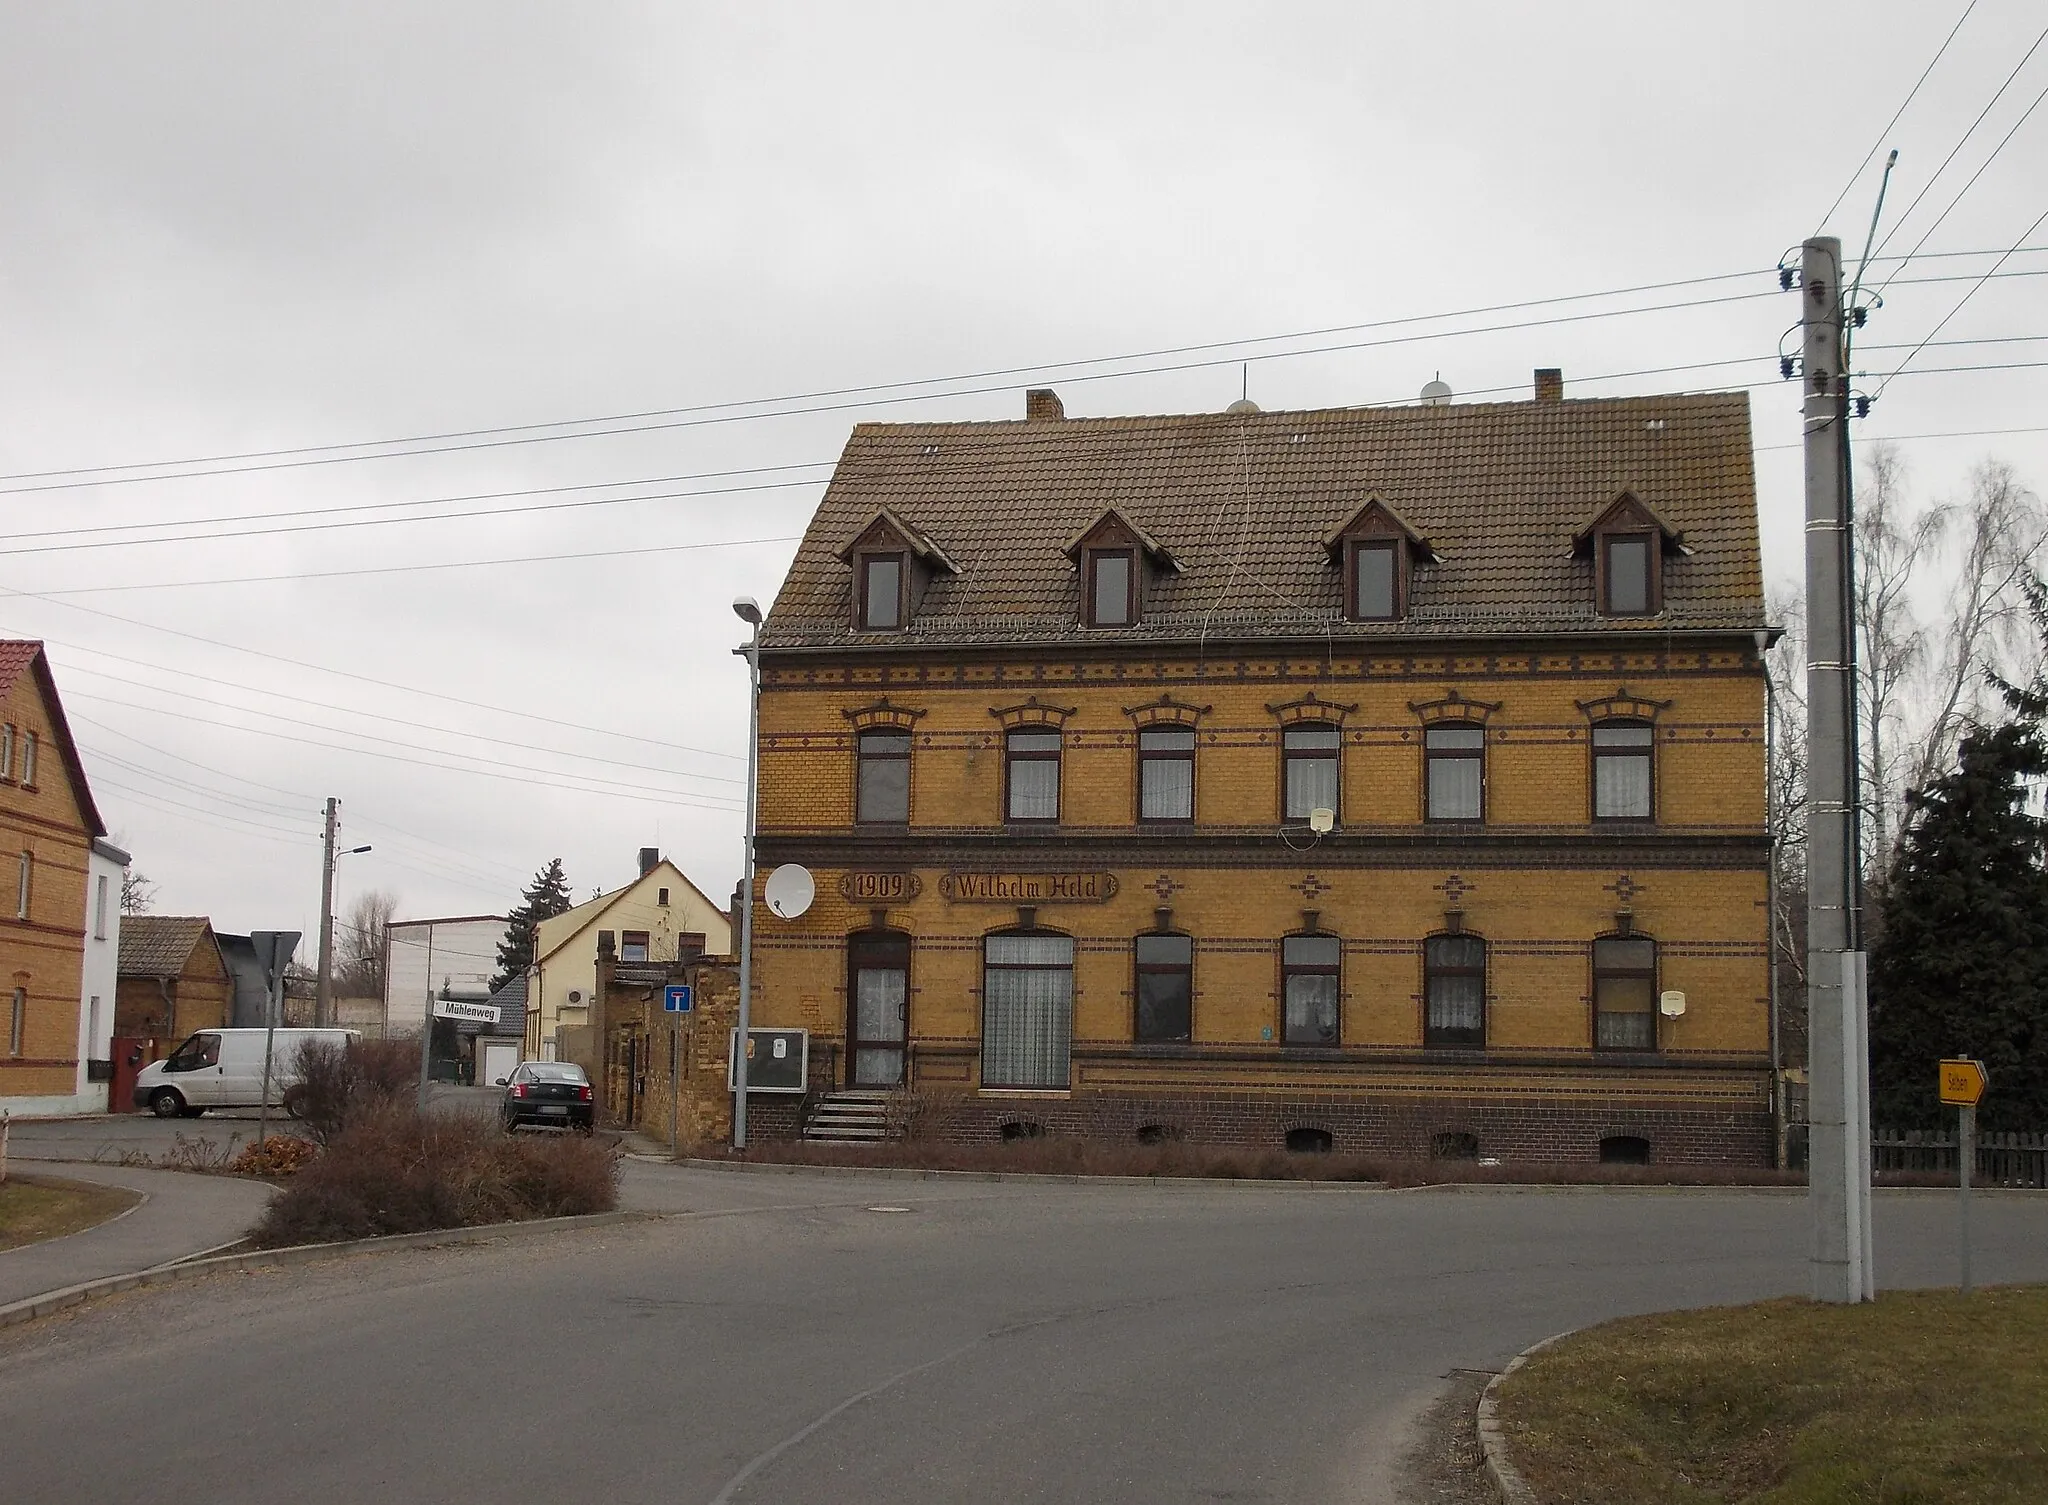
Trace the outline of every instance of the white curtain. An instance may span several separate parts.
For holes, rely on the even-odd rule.
[[[1146,759],[1142,765],[1142,816],[1147,819],[1170,820],[1185,820],[1193,818],[1193,761],[1176,759]]]
[[[1648,755],[1604,755],[1596,758],[1596,810],[1602,817],[1648,819],[1651,813],[1651,761]]]
[[[1073,942],[1069,937],[1044,935],[998,935],[986,937],[985,950],[982,1082],[990,1086],[1064,1089],[1070,1084]]]

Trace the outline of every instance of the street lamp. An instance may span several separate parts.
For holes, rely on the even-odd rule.
[[[733,1074],[735,1090],[732,1147],[744,1151],[747,1141],[748,1043],[750,1038],[751,946],[758,769],[758,726],[760,691],[759,647],[762,612],[755,599],[741,595],[731,605],[736,615],[751,628],[750,640],[744,647],[733,650],[747,659],[750,682],[748,764],[745,809],[745,837],[741,917],[739,998]]]
[[[367,853],[373,849],[368,844],[338,852],[333,845],[339,821],[339,801],[331,798],[326,802],[323,847],[322,908],[314,1017],[316,1027],[331,1025],[333,1008],[332,990],[333,888],[336,865],[340,856]]]

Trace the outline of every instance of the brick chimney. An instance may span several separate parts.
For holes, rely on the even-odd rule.
[[[1033,422],[1051,422],[1064,420],[1063,404],[1053,388],[1028,389],[1026,396],[1026,420]]]
[[[1560,368],[1537,368],[1534,372],[1534,397],[1537,402],[1557,402],[1563,400],[1563,376]]]
[[[644,847],[638,850],[638,867],[639,875],[643,877],[661,862],[661,854],[658,848],[652,847]]]

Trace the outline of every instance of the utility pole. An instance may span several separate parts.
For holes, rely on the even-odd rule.
[[[1869,1149],[1866,970],[1861,936],[1853,531],[1847,427],[1849,404],[1844,333],[1845,305],[1840,241],[1832,236],[1805,241],[1800,265],[1806,519],[1806,577],[1809,654],[1809,894],[1808,981],[1810,1088],[1809,1119],[1809,1194],[1813,1295],[1823,1302],[1852,1303],[1874,1297],[1869,1234]]]
[[[325,804],[322,881],[316,1004],[314,1015],[314,1027],[326,1027],[331,1023],[333,1007],[332,992],[333,892],[336,863],[335,851],[339,801],[330,796]]]

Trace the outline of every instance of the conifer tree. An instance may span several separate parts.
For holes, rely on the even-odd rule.
[[[537,926],[542,921],[562,913],[574,906],[561,860],[558,856],[536,875],[523,892],[521,904],[509,915],[506,934],[497,951],[498,972],[491,982],[494,991],[525,972],[533,962]]]
[[[1883,897],[1883,930],[1871,958],[1871,1053],[1873,1118],[1878,1127],[1945,1127],[1952,1114],[1936,1101],[1936,1062],[1944,1056],[1974,1056],[1986,1063],[1992,1083],[1978,1114],[1985,1129],[2038,1131],[2048,1127],[2048,872],[2042,863],[2048,823],[2029,813],[2029,782],[2048,773],[2042,726],[2048,693],[2039,679],[2027,686],[1998,683],[2012,717],[2001,725],[1977,729],[1962,740],[1957,767],[1909,799],[1912,817]],[[2030,603],[2047,628],[2037,587]]]

